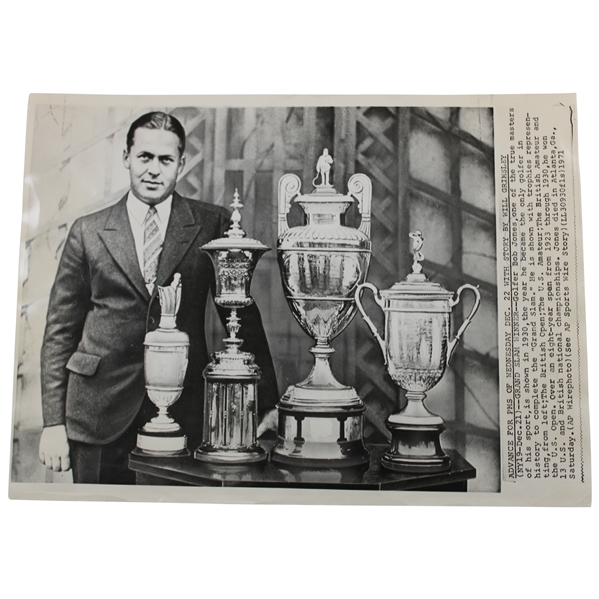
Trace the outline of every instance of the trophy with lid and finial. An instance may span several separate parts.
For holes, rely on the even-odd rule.
[[[234,195],[230,228],[223,237],[212,241],[201,248],[209,254],[214,267],[216,284],[215,304],[231,311],[226,326],[229,335],[224,341],[225,349],[215,353],[203,374],[205,380],[203,436],[201,445],[195,452],[194,457],[205,462],[220,464],[243,464],[267,460],[268,454],[257,442],[257,429],[258,383],[262,376],[252,354],[241,350],[243,340],[238,336],[243,324],[236,310],[252,305],[254,301],[250,293],[252,276],[258,260],[269,248],[257,240],[249,238],[241,226],[241,210],[242,206],[237,189]]]
[[[290,465],[338,468],[368,463],[369,457],[363,439],[364,404],[354,388],[338,381],[332,372],[330,358],[334,352],[331,341],[346,328],[356,314],[355,289],[366,279],[371,255],[370,227],[371,181],[365,174],[355,174],[348,180],[348,194],[338,193],[330,182],[332,157],[325,148],[317,163],[317,172],[312,193],[301,194],[301,180],[295,174],[286,174],[279,180],[278,257],[284,293],[292,314],[305,332],[316,341],[310,351],[315,359],[312,370],[304,380],[288,387],[278,405],[278,440],[272,452],[272,460]],[[292,201],[302,207],[307,224],[290,228],[287,220]],[[357,204],[362,222],[357,229],[342,224],[342,217],[352,204]]]
[[[387,426],[392,435],[391,448],[382,456],[382,465],[390,470],[408,472],[440,472],[450,468],[450,458],[443,451],[440,444],[440,435],[445,429],[443,419],[429,411],[424,404],[426,393],[441,380],[462,335],[472,320],[480,304],[480,293],[477,287],[467,284],[462,285],[455,294],[443,288],[440,284],[430,281],[422,271],[424,237],[420,231],[410,233],[414,258],[412,271],[404,281],[395,283],[390,289],[380,291],[371,283],[360,284],[355,291],[356,303],[364,319],[380,346],[388,372],[395,383],[405,391],[407,405],[398,413],[388,417]],[[449,340],[451,311],[460,301],[462,293],[467,290],[474,294],[474,302],[469,314],[462,324],[453,340]],[[382,308],[385,318],[385,337],[381,337],[362,306],[361,295],[365,287],[371,290],[378,305]]]

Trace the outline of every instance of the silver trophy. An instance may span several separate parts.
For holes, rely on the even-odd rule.
[[[158,287],[161,310],[161,319],[157,329],[148,333],[145,338],[144,367],[147,393],[150,399],[158,408],[158,414],[137,433],[137,448],[143,453],[160,456],[184,455],[188,454],[186,447],[186,437],[181,428],[168,414],[168,408],[178,400],[181,395],[188,362],[189,339],[187,334],[176,329],[176,317],[181,299],[181,275],[176,273],[170,286]]]
[[[229,337],[224,340],[226,350],[216,352],[203,374],[205,381],[203,438],[202,443],[195,453],[195,458],[203,461],[221,464],[241,464],[267,460],[268,454],[257,442],[257,413],[258,399],[257,386],[261,376],[260,368],[255,364],[253,355],[240,349],[243,342],[237,335],[241,326],[236,310],[253,304],[250,288],[252,275],[259,259],[269,248],[258,241],[247,237],[240,224],[241,218],[240,210],[243,206],[236,189],[234,196],[231,226],[225,237],[212,241],[201,248],[209,254],[214,266],[216,282],[215,304],[231,310],[227,326]]]
[[[278,441],[273,450],[272,459],[287,464],[340,467],[367,463],[369,459],[363,440],[363,422],[364,404],[354,389],[337,381],[331,370],[330,358],[334,351],[330,342],[347,327],[356,313],[354,295],[357,287],[367,276],[371,252],[370,229],[371,183],[366,175],[355,173],[348,182],[349,195],[339,194],[330,183],[329,176],[333,159],[325,149],[317,164],[317,173],[312,194],[300,194],[301,182],[297,175],[287,174],[279,180],[278,259],[285,296],[294,316],[304,331],[317,342],[310,350],[314,358],[314,366],[305,380],[289,387],[278,404],[279,419]],[[292,201],[300,205],[307,217],[307,225],[289,228],[287,218]],[[362,218],[359,228],[346,227],[341,222],[341,217],[356,201]]]
[[[386,424],[392,435],[391,448],[382,456],[382,465],[391,470],[410,472],[438,472],[450,469],[450,458],[443,451],[440,444],[440,436],[445,428],[443,418],[430,412],[424,405],[426,393],[440,381],[462,335],[472,320],[480,304],[480,291],[470,284],[461,285],[455,295],[437,283],[429,281],[422,271],[422,247],[424,239],[420,230],[410,233],[414,256],[413,271],[404,281],[396,283],[388,290],[379,291],[374,285],[367,283],[358,286],[355,295],[357,305],[366,323],[380,345],[389,374],[396,384],[406,391],[407,404],[402,411],[389,417]],[[469,290],[475,295],[475,301],[469,315],[464,321],[453,340],[449,341],[450,315],[465,290]],[[383,309],[385,317],[385,338],[381,338],[376,328],[364,310],[360,298],[362,291],[368,287],[374,294],[375,301]]]

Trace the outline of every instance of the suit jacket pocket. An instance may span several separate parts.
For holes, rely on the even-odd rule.
[[[101,360],[101,356],[85,353],[80,351],[76,351],[69,360],[66,366],[70,371],[84,376],[90,376],[94,375]]]

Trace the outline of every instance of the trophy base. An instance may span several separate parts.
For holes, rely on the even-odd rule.
[[[393,422],[393,416],[387,420],[387,427],[392,435],[391,447],[382,457],[381,462],[382,466],[390,470],[409,473],[433,473],[447,471],[451,465],[451,460],[443,451],[440,444],[440,435],[445,429],[441,417],[436,417],[440,422],[425,424],[417,424],[399,423]]]
[[[142,428],[138,433],[137,438],[137,448],[132,452],[138,455],[161,456],[168,457],[189,455],[187,448],[187,440],[186,435],[182,433],[180,429],[168,432],[149,431]]]
[[[261,446],[257,445],[243,449],[237,448],[225,449],[221,448],[217,448],[209,444],[203,444],[194,452],[194,458],[201,461],[216,464],[247,464],[261,462],[267,460],[268,454]]]
[[[363,403],[354,388],[342,385],[334,381],[335,385],[318,385],[309,383],[303,384],[301,383],[288,387],[279,404],[283,409],[294,411],[303,411],[311,413],[345,410],[364,410]]]
[[[324,405],[316,405],[311,408],[294,405],[282,401],[278,406],[279,420],[278,441],[273,449],[271,458],[274,462],[305,467],[342,468],[363,465],[369,463],[369,454],[363,442],[363,413],[365,409],[361,402],[359,406],[348,409],[337,409]]]

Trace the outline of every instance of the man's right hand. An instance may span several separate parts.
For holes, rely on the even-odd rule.
[[[40,441],[39,450],[39,459],[46,467],[55,471],[68,471],[70,468],[70,450],[65,425],[55,425],[43,429]]]

